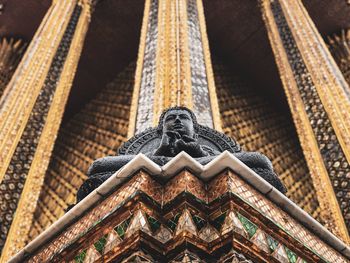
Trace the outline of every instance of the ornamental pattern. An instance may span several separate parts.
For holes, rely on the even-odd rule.
[[[314,83],[306,67],[291,31],[278,1],[271,2],[271,9],[275,19],[281,40],[285,50],[299,90],[300,95],[304,104],[306,113],[308,117],[324,163],[333,186],[338,202],[343,214],[347,228],[350,229],[350,208],[348,205],[350,202],[350,166],[345,156],[331,123],[328,115],[321,101]]]
[[[207,78],[206,65],[204,57],[203,44],[202,36],[199,22],[197,4],[197,0],[189,0],[187,4],[188,20],[188,39],[190,55],[191,76],[193,105],[193,110],[197,117],[198,122],[209,127],[213,128],[213,123],[212,112],[209,95],[209,88]]]
[[[68,53],[82,8],[81,6],[76,5],[53,60],[41,91],[36,101],[24,131],[12,157],[10,164],[0,185],[0,222],[1,226],[0,231],[0,250],[2,250],[6,240],[7,234],[10,228],[25,182],[29,170],[34,157],[41,133],[43,129],[48,112],[55,92],[56,86],[63,68],[64,63]]]
[[[287,189],[286,195],[297,204],[319,221],[324,223],[320,213],[320,209],[312,179],[300,146],[292,121],[281,113],[271,105],[270,98],[257,94],[256,90],[251,87],[239,77],[235,70],[230,70],[217,60],[213,60],[215,80],[221,115],[222,120],[223,130],[226,134],[233,138],[247,151],[258,151],[266,155],[272,161],[274,169],[283,182]]]
[[[340,69],[349,85],[350,85],[350,31],[349,29],[347,30],[342,30],[340,35],[329,36],[328,39],[329,49],[337,63]],[[345,91],[350,100],[350,88],[348,87]]]
[[[147,29],[146,41],[145,45],[144,58],[142,66],[142,74],[141,78],[140,91],[138,95],[137,110],[136,128],[135,133],[139,132],[149,127],[152,122],[153,118],[153,114],[154,94],[155,90],[156,68],[156,60],[158,37],[158,0],[152,0],[151,3]]]
[[[86,178],[86,173],[90,164],[97,159],[109,155],[115,155],[118,148],[127,138],[128,121],[130,112],[131,99],[134,82],[135,67],[135,63],[131,63],[90,102],[77,114],[61,128],[55,145],[49,166],[45,176],[44,187],[41,192],[36,210],[35,209],[34,218],[29,236],[29,240],[33,239],[62,216],[69,205],[74,203],[76,194],[79,187]]]
[[[78,262],[107,261],[112,260],[121,262],[130,256],[130,251],[142,253],[151,261],[166,262],[177,262],[179,255],[187,254],[200,262],[231,262],[235,258],[244,262],[250,261],[295,263],[308,262],[347,262],[347,260],[261,194],[234,173],[230,171],[222,172],[207,184],[203,182],[190,172],[184,171],[176,175],[165,184],[160,184],[145,172],[139,171],[130,180],[101,202],[86,211],[49,242],[44,244],[34,253],[27,254],[27,262],[57,262],[63,259]]]

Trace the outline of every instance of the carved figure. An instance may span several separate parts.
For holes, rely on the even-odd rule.
[[[238,144],[233,140],[225,135],[207,127],[198,124],[194,113],[186,107],[173,107],[164,111],[160,117],[158,127],[148,129],[125,142],[118,152],[119,156],[110,156],[101,158],[93,162],[88,171],[88,179],[83,183],[78,192],[77,199],[79,201],[100,185],[114,173],[134,158],[136,154],[142,152],[149,158],[156,163],[161,166],[165,164],[183,150],[204,166],[218,155],[225,150],[229,151],[240,160],[280,191],[285,193],[286,189],[274,172],[270,160],[265,156],[256,152],[248,152],[242,151]]]

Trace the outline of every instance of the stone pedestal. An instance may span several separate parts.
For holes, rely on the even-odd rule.
[[[195,262],[279,262],[347,262],[350,258],[350,249],[343,243],[283,195],[228,152],[224,152],[204,167],[198,163],[187,154],[181,153],[164,166],[160,167],[141,154],[134,159],[79,203],[63,217],[29,244],[9,262],[20,262],[24,260],[31,262],[59,262],[63,261],[88,262],[129,262],[133,260],[141,260],[145,262],[186,262],[191,259]]]

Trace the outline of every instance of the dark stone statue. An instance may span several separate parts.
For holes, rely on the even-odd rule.
[[[227,136],[214,130],[197,123],[196,117],[192,111],[184,107],[173,107],[164,111],[160,117],[158,127],[148,129],[141,133],[136,135],[122,145],[118,152],[119,156],[110,156],[98,159],[91,165],[88,171],[88,179],[83,183],[78,192],[77,199],[78,202],[100,185],[118,170],[134,158],[137,153],[143,153],[154,162],[161,166],[165,164],[183,150],[203,165],[207,164],[223,151],[227,150],[280,191],[285,194],[286,189],[274,172],[271,162],[266,156],[256,152],[248,152],[242,151],[239,145],[233,140]]]

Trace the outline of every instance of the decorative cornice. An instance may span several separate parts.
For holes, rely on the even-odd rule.
[[[337,251],[346,258],[350,259],[350,248],[326,229],[310,216],[287,198],[236,158],[230,153],[226,151],[205,166],[200,165],[196,160],[184,152],[179,154],[163,167],[159,166],[142,154],[137,155],[134,159],[117,172],[99,187],[74,207],[65,215],[30,243],[15,256],[10,262],[21,262],[24,258],[29,256],[36,252],[70,225],[75,222],[88,210],[98,204],[132,177],[136,173],[141,170],[145,171],[156,179],[160,177],[168,181],[181,171],[185,169],[191,171],[201,180],[206,182],[212,180],[214,177],[225,169],[229,169],[240,176],[243,180],[254,188],[291,217],[313,234],[317,236],[330,247]],[[306,235],[305,240],[309,239]]]

